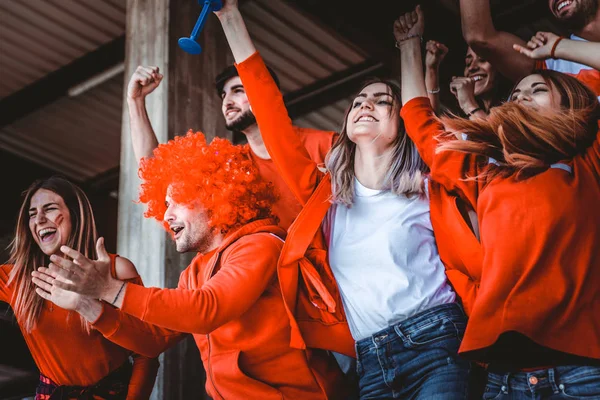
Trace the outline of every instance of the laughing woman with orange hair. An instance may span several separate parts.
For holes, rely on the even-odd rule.
[[[539,71],[522,79],[512,91],[510,102],[492,109],[487,119],[466,120],[451,118],[436,119],[429,103],[421,69],[421,52],[419,38],[423,33],[422,13],[418,10],[404,15],[395,23],[395,36],[400,45],[402,65],[402,117],[425,162],[430,166],[432,177],[448,189],[462,192],[477,211],[483,251],[481,281],[460,350],[462,356],[488,364],[488,382],[484,398],[511,399],[540,398],[600,398],[600,269],[600,223],[600,137],[598,131],[600,106],[593,91],[572,77],[555,71]],[[468,140],[459,140],[464,134]]]
[[[97,398],[106,399],[146,399],[150,396],[158,367],[157,359],[134,355],[133,367],[129,361],[131,352],[111,342],[76,313],[56,306],[37,295],[30,275],[36,268],[48,264],[50,255],[61,255],[60,245],[68,245],[91,257],[96,257],[95,246],[97,235],[92,209],[88,199],[81,189],[67,180],[59,177],[52,177],[45,180],[36,181],[27,189],[19,214],[15,236],[12,242],[9,264],[0,266],[0,301],[8,302],[12,307],[26,342],[41,373],[39,385],[36,392],[36,400],[57,399]],[[114,276],[141,285],[141,280],[130,261],[111,254],[110,261],[111,272]],[[63,298],[65,307],[74,306],[78,299],[76,295]]]

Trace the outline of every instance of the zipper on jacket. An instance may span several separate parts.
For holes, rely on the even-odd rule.
[[[224,398],[217,389],[215,381],[213,376],[211,364],[211,347],[210,336],[208,333],[206,336],[208,344],[208,359],[207,357],[208,365],[208,379],[210,379],[211,384],[218,396],[222,399],[224,399]]]

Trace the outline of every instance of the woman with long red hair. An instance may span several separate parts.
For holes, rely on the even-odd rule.
[[[20,209],[14,238],[11,245],[10,259],[7,265],[0,266],[0,301],[8,302],[12,307],[25,340],[41,373],[35,400],[56,399],[98,398],[105,399],[146,399],[150,396],[158,367],[157,359],[136,355],[108,340],[75,312],[68,311],[79,301],[79,295],[71,294],[60,299],[61,308],[37,295],[31,275],[39,266],[49,265],[49,257],[54,254],[64,256],[59,249],[63,245],[67,245],[92,258],[96,257],[97,232],[91,205],[84,192],[74,184],[61,177],[53,177],[35,182],[24,192],[24,199]],[[141,280],[130,260],[111,254],[111,272],[114,276],[141,285]],[[129,359],[132,354],[134,360],[132,366]]]
[[[522,79],[514,88],[508,103],[493,108],[486,119],[436,118],[428,100],[422,73],[420,39],[423,33],[423,16],[419,8],[398,19],[393,30],[401,52],[403,117],[409,134],[415,142],[424,161],[430,166],[432,178],[450,190],[460,192],[477,211],[483,251],[483,259],[480,284],[460,350],[461,356],[488,364],[488,380],[484,398],[512,399],[537,398],[599,398],[600,394],[600,294],[600,253],[597,248],[600,238],[600,137],[598,133],[600,106],[594,92],[574,78],[554,71],[539,71]]]

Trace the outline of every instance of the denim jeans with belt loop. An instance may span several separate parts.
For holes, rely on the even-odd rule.
[[[465,330],[467,318],[459,304],[451,303],[433,307],[361,340],[356,343],[357,357],[357,373],[359,377],[360,399],[408,399],[463,400],[468,398],[470,363],[458,357],[457,353]]]
[[[488,372],[488,380],[483,396],[484,400],[496,399],[501,400],[552,400],[567,399],[600,400],[600,366],[558,366],[556,367],[528,372],[506,373]]]

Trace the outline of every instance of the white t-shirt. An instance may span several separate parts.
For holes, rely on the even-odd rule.
[[[440,260],[430,219],[429,202],[426,198],[398,196],[388,191],[373,190],[365,187],[355,179],[355,194],[353,207],[349,208],[342,205],[336,205],[331,208],[327,218],[331,228],[329,235],[329,261],[339,287],[353,338],[357,341],[410,317],[415,314],[437,305],[454,302],[456,296],[446,278],[444,266]]]

